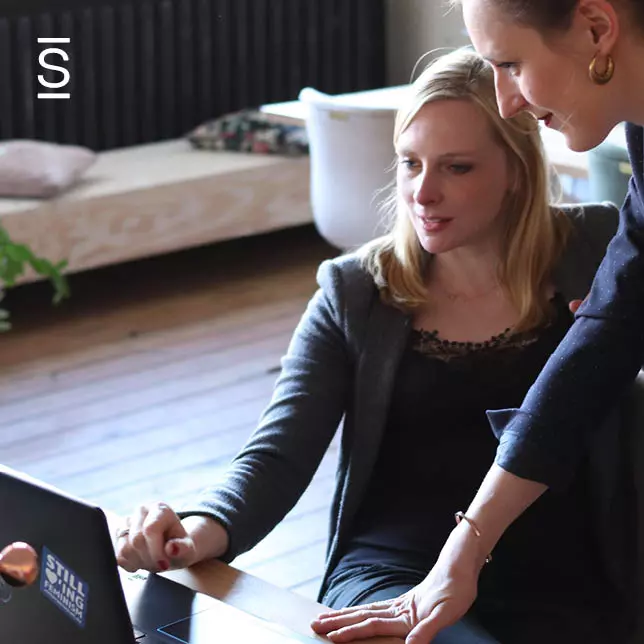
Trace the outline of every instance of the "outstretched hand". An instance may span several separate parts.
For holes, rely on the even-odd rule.
[[[383,636],[405,638],[406,644],[429,644],[442,629],[453,624],[466,614],[476,598],[478,578],[483,559],[478,551],[478,545],[464,529],[454,531],[448,540],[435,566],[421,583],[406,593],[394,599],[324,613],[311,623],[312,630],[321,635],[325,635],[334,642],[349,642],[356,639]]]

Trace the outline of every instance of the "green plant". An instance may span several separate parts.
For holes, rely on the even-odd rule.
[[[27,245],[14,242],[0,224],[0,302],[3,296],[3,291],[14,286],[18,278],[24,274],[25,270],[29,267],[38,274],[48,279],[54,288],[53,303],[57,304],[69,295],[69,289],[67,281],[62,272],[67,264],[65,260],[55,264],[44,258],[36,256]],[[0,331],[5,331],[11,328],[9,320],[9,312],[5,309],[0,307]]]

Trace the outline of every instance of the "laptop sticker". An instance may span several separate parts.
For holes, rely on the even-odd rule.
[[[80,628],[84,628],[87,611],[89,588],[88,584],[84,581],[68,566],[44,545],[42,560],[41,582],[40,587],[42,593],[65,614],[75,622]]]

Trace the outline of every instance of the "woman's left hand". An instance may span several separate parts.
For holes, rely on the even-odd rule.
[[[571,312],[571,313],[575,314],[580,307],[585,301],[587,298],[583,300],[579,299],[573,300],[570,301],[568,305]]]
[[[325,635],[334,642],[348,642],[356,639],[383,636],[405,638],[406,644],[429,644],[442,629],[455,623],[468,611],[476,598],[478,577],[483,562],[476,541],[465,531],[455,530],[448,540],[435,566],[421,583],[406,593],[394,599],[324,613],[311,623],[312,630],[321,635]]]

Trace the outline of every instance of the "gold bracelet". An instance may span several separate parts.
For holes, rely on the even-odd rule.
[[[455,513],[455,518],[457,525],[460,524],[461,520],[465,520],[469,525],[472,529],[477,538],[481,539],[482,535],[476,523],[470,518],[465,515],[463,511],[459,511]],[[489,553],[485,559],[486,564],[492,562],[492,555]]]

